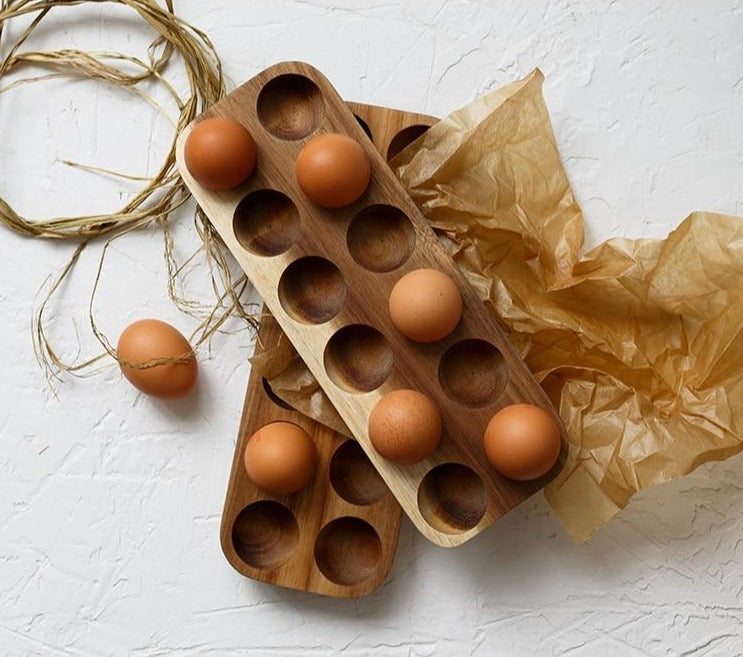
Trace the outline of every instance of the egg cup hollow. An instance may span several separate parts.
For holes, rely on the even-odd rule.
[[[245,196],[236,207],[233,217],[233,229],[237,240],[241,246],[253,254],[269,257],[278,255],[288,250],[300,238],[300,219],[296,204],[286,195],[274,189],[258,189]]]
[[[335,385],[350,393],[368,392],[379,388],[387,379],[393,367],[394,359],[392,347],[379,331],[367,325],[359,324],[346,325],[334,333],[328,342],[324,352],[324,367],[329,377]]]
[[[364,506],[378,502],[386,495],[390,494],[386,485],[363,450],[355,440],[349,439],[338,447],[333,454],[330,464],[329,474],[331,483],[336,493],[342,498],[351,504]]]
[[[350,222],[347,233],[347,246],[352,257],[361,267],[374,272],[387,272],[395,270],[406,262],[415,248],[415,229],[406,214],[392,205],[378,204],[369,206],[360,211]]]
[[[273,136],[283,140],[300,140],[315,131],[325,112],[323,97],[317,85],[307,77],[300,74],[288,73],[273,78],[262,89],[257,98],[257,115],[262,126]]]
[[[437,466],[426,473],[418,489],[418,504],[421,514],[430,525],[445,533],[456,534],[473,529],[481,520],[488,506],[487,493],[483,482],[479,475],[466,466],[458,463],[445,463]]]
[[[321,324],[327,322],[338,314],[346,303],[347,285],[339,269],[329,260],[316,256],[306,256],[291,263],[284,271],[279,281],[278,292],[282,308],[296,321],[308,324]]]
[[[454,344],[445,351],[439,365],[438,374],[441,386],[450,398],[465,406],[472,407],[480,407],[494,403],[505,389],[508,381],[508,369],[500,352],[492,343],[479,339],[467,339]]]
[[[373,576],[382,558],[382,543],[376,530],[367,522],[357,517],[348,517],[338,518],[326,524],[320,532],[315,543],[315,560],[318,567],[328,580],[338,585],[347,586],[359,584]]]
[[[424,134],[428,130],[430,126],[421,124],[416,124],[401,129],[392,139],[386,152],[386,158],[388,162],[392,159],[414,141]]]
[[[270,500],[261,500],[248,505],[237,515],[232,528],[231,539],[235,553],[250,567],[258,569],[274,569],[286,562],[296,549],[299,541],[299,527],[294,514],[283,504]]]

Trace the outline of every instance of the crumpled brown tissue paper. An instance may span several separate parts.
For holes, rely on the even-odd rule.
[[[407,190],[440,235],[465,275],[510,332],[510,338],[550,395],[566,425],[570,448],[565,470],[544,490],[548,501],[576,540],[584,540],[626,505],[635,492],[688,473],[704,462],[727,458],[743,450],[743,218],[700,212],[691,213],[665,240],[610,239],[583,256],[584,222],[562,165],[541,91],[543,76],[537,69],[529,76],[481,98],[438,123],[391,162]],[[253,364],[264,369],[274,391],[291,405],[344,434],[349,431],[287,340]]]

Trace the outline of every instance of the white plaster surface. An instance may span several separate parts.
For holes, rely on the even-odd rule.
[[[218,336],[200,355],[202,377],[197,395],[186,403],[159,403],[136,393],[111,365],[93,378],[68,380],[52,395],[33,356],[29,324],[47,274],[59,269],[70,253],[71,245],[27,240],[0,230],[0,656],[109,656],[367,655],[586,656],[732,657],[743,654],[743,457],[704,467],[685,479],[647,491],[585,546],[574,545],[541,496],[535,497],[466,546],[449,551],[432,546],[404,522],[392,576],[377,593],[357,601],[339,601],[275,588],[240,577],[223,558],[218,541],[219,522],[248,370],[251,336],[246,330]],[[743,4],[739,1],[545,2],[385,1],[201,2],[178,0],[177,11],[210,34],[233,86],[277,60],[299,58],[319,66],[346,98],[442,115],[540,66],[546,75],[545,93],[564,161],[587,219],[590,245],[610,236],[663,236],[693,209],[743,214]],[[0,193],[26,216],[36,217],[115,209],[137,186],[65,167],[63,158],[137,174],[154,171],[165,151],[172,128],[138,97],[89,82],[53,81],[20,87],[0,97]],[[112,340],[131,319],[158,315],[189,333],[197,323],[174,308],[166,296],[161,234],[155,231],[122,239],[112,249],[94,313]],[[114,49],[143,54],[150,36],[127,11],[103,6],[59,10],[30,46]],[[87,302],[100,247],[88,249],[49,315],[49,333],[66,359],[98,352],[87,325]],[[179,254],[185,257],[196,244],[189,206],[174,219]],[[199,266],[190,269],[186,287],[192,296],[209,299],[206,277]],[[184,77],[174,68],[178,89],[185,89]]]

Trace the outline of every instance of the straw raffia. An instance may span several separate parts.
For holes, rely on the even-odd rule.
[[[203,343],[235,313],[254,326],[255,318],[242,304],[240,298],[249,283],[244,276],[235,277],[230,270],[229,254],[198,207],[194,223],[202,242],[215,299],[212,307],[186,299],[178,292],[178,278],[195,254],[179,265],[174,258],[172,237],[168,227],[169,215],[186,202],[190,195],[175,166],[175,144],[177,135],[198,113],[224,96],[225,84],[220,61],[207,35],[180,19],[174,12],[172,0],[164,0],[164,7],[153,0],[2,0],[0,11],[0,52],[7,51],[0,63],[0,78],[29,66],[47,68],[48,74],[19,79],[0,89],[2,95],[21,84],[59,77],[76,77],[115,85],[136,94],[164,113],[163,108],[137,86],[146,81],[155,82],[165,89],[175,102],[179,112],[172,141],[165,160],[152,178],[127,176],[102,169],[69,162],[65,163],[91,172],[145,182],[144,187],[116,213],[29,220],[19,214],[0,196],[0,222],[25,237],[76,241],[75,250],[58,276],[51,283],[33,319],[34,346],[37,357],[51,380],[63,372],[81,375],[107,354],[118,360],[116,352],[94,321],[93,306],[107,251],[113,240],[155,222],[163,230],[168,277],[168,294],[181,310],[200,319],[201,323],[190,337],[194,348]],[[50,51],[21,50],[28,39],[54,8],[67,8],[90,3],[120,5],[131,8],[157,33],[147,49],[147,59],[113,52],[91,53],[73,49]],[[70,365],[62,361],[48,339],[44,327],[45,309],[75,265],[86,246],[99,238],[105,238],[89,304],[90,327],[106,352]],[[182,59],[188,78],[188,93],[181,96],[166,78],[163,70],[175,54]],[[8,21],[25,16],[34,17],[12,44],[3,48],[3,32]],[[158,363],[146,363],[138,367],[150,367]]]

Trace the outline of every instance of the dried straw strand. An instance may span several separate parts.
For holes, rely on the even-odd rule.
[[[23,236],[76,241],[76,248],[57,278],[53,280],[33,319],[34,352],[50,380],[58,379],[62,371],[80,376],[107,354],[118,360],[117,352],[95,322],[93,308],[108,248],[113,240],[156,221],[163,231],[168,275],[168,293],[179,309],[202,320],[190,338],[195,348],[221,329],[228,318],[236,315],[252,326],[256,325],[255,317],[240,300],[249,283],[244,276],[233,276],[230,267],[230,256],[202,212],[197,208],[195,224],[202,243],[215,300],[211,306],[186,299],[179,294],[177,282],[184,268],[196,254],[180,265],[176,262],[168,220],[171,213],[187,201],[190,195],[175,166],[175,144],[177,135],[198,113],[224,96],[225,85],[221,64],[213,45],[205,33],[185,22],[174,13],[172,0],[164,0],[164,7],[153,0],[2,0],[0,7],[0,49],[7,21],[24,16],[34,17],[13,43],[0,63],[0,77],[32,65],[50,70],[48,74],[20,79],[0,89],[1,95],[22,84],[60,77],[76,77],[115,85],[137,94],[165,115],[163,108],[136,86],[151,80],[166,90],[177,106],[179,113],[173,138],[166,158],[154,176],[145,177],[116,173],[97,167],[73,163],[66,163],[91,172],[146,182],[145,186],[117,212],[45,219],[27,219],[15,211],[7,201],[0,197],[0,223]],[[41,52],[21,49],[34,31],[54,8],[67,8],[92,2],[122,5],[133,9],[158,34],[148,46],[146,60],[121,53],[89,53],[74,49]],[[65,278],[70,274],[84,249],[94,238],[107,237],[102,249],[88,308],[90,326],[105,352],[72,365],[63,362],[48,339],[44,326],[45,310]],[[162,74],[174,54],[182,59],[188,79],[188,94],[183,98]],[[158,363],[148,363],[140,366],[149,367]]]

